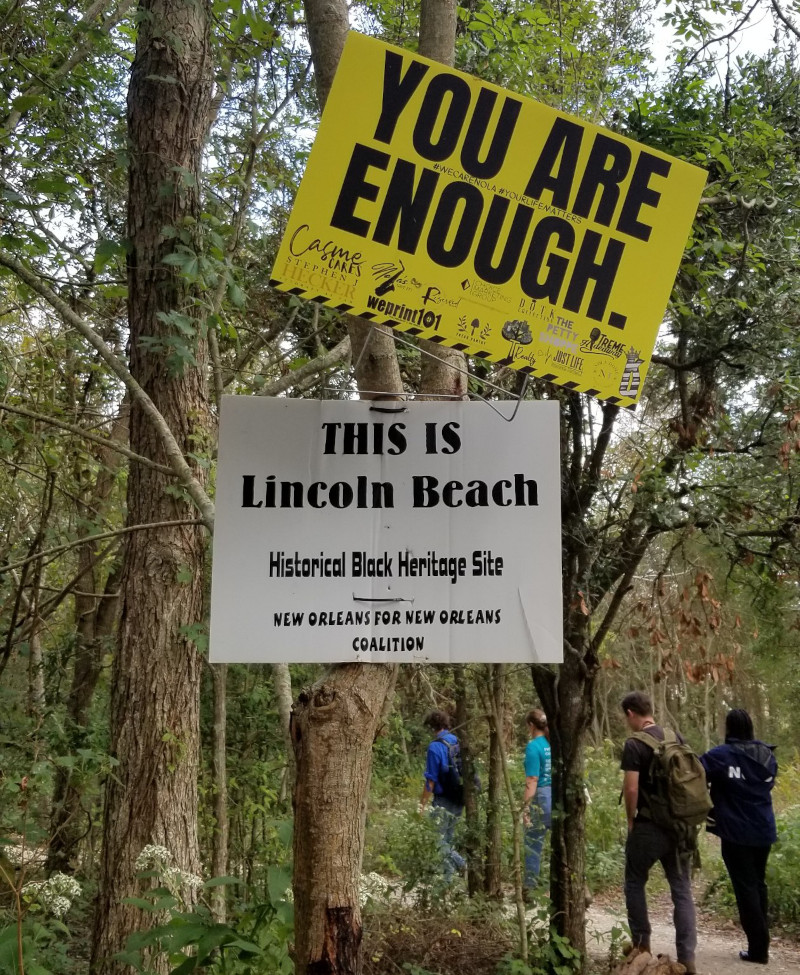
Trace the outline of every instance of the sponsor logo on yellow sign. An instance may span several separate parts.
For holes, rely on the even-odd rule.
[[[348,39],[274,268],[272,285],[287,291],[626,406],[636,403],[706,176],[702,170],[616,134],[421,57],[353,32]]]

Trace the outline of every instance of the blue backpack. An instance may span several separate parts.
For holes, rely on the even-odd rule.
[[[449,743],[440,738],[436,739],[446,746],[448,753],[448,764],[446,769],[439,778],[439,784],[442,789],[442,797],[457,805],[464,806],[464,788],[462,778],[462,766],[459,742]]]

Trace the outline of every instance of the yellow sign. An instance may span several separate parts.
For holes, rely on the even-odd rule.
[[[636,403],[706,177],[702,170],[616,134],[414,54],[350,32],[270,281],[278,288],[625,406]]]

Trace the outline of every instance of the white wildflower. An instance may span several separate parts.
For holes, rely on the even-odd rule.
[[[163,883],[176,897],[185,889],[194,890],[202,888],[204,884],[203,878],[190,873],[173,864],[173,857],[170,851],[163,846],[155,845],[149,845],[144,847],[134,863],[138,870],[152,869],[158,872]]]
[[[135,862],[135,866],[137,870],[141,870],[166,866],[172,863],[173,857],[170,851],[166,848],[159,845],[151,844],[144,847],[138,856]]]
[[[57,918],[63,918],[68,911],[71,905],[71,901],[67,898],[62,896],[54,896],[49,904],[49,911]]]
[[[48,880],[31,882],[24,885],[22,892],[26,899],[39,904],[44,910],[58,918],[62,918],[69,910],[73,900],[82,892],[79,884],[73,877],[56,872]]]
[[[361,876],[360,883],[360,898],[362,905],[368,900],[370,900],[387,904],[394,898],[395,892],[394,887],[391,882],[376,872],[372,872]]]

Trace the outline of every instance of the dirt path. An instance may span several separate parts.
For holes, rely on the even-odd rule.
[[[776,975],[800,975],[800,945],[774,937],[770,950],[770,964],[764,967],[741,962],[738,957],[739,950],[747,946],[739,925],[700,913],[698,917],[698,935],[697,968],[700,975]],[[597,944],[601,952],[608,947],[612,929],[626,919],[622,905],[594,903],[587,913],[587,943],[590,953],[595,953],[591,946]],[[672,909],[668,894],[649,896],[653,951],[675,957],[674,930],[671,921]]]

